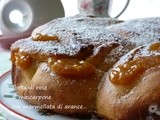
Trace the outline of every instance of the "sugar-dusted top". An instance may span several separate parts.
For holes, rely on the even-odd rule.
[[[98,50],[96,48],[100,48],[100,46],[104,46],[107,47],[111,45],[112,43],[116,43],[120,45],[113,51],[108,56],[109,59],[116,57],[117,57],[118,54],[122,55],[137,46],[150,43],[152,41],[159,41],[160,37],[160,19],[159,17],[153,18],[147,18],[132,20],[124,22],[115,19],[107,18],[98,18],[91,16],[87,16],[77,15],[75,16],[55,19],[52,21],[35,29],[33,32],[31,37],[17,41],[12,45],[11,49],[18,49],[22,52],[35,53],[39,53],[49,55],[64,55],[73,56],[77,54],[82,48],[86,48],[91,45],[94,47],[93,49],[93,53]],[[33,40],[37,34],[52,36],[57,36],[58,40],[36,41]]]
[[[108,27],[109,30],[115,33],[116,33],[121,36],[123,40],[129,40],[131,42],[136,44],[136,46],[143,45],[143,44],[147,44],[154,41],[159,41],[160,39],[160,17],[152,17],[148,18],[145,18],[130,20],[123,23],[111,26]]]
[[[100,45],[105,44],[106,39],[104,38],[109,38],[112,34],[108,32],[105,30],[107,26],[121,22],[121,21],[115,19],[107,18],[98,18],[91,16],[76,15],[76,16],[55,19],[52,21],[35,29],[33,32],[31,37],[17,41],[12,45],[12,49],[18,48],[23,52],[40,52],[46,54],[52,54],[57,55],[55,54],[60,54],[71,55],[69,56],[75,55],[79,52],[81,48],[85,48],[89,45]],[[49,41],[51,40],[45,41],[33,41],[32,38],[38,33],[42,34],[40,35],[58,36],[58,41]]]

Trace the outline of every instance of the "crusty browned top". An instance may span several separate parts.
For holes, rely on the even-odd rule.
[[[145,18],[130,20],[123,23],[111,26],[108,27],[109,30],[113,32],[118,34],[121,38],[123,40],[127,40],[131,42],[131,43],[135,43],[136,45],[137,46],[150,43],[151,42],[159,41],[160,39],[160,17],[152,17],[148,18]]]
[[[121,55],[120,56],[135,47],[143,44],[147,44],[154,41],[159,41],[160,37],[160,19],[159,17],[151,18],[147,18],[132,20],[120,23],[121,21],[115,20],[116,19],[104,18],[98,18],[90,16],[86,16],[76,15],[77,16],[63,18],[59,18],[52,21],[35,29],[33,32],[31,37],[17,41],[12,45],[11,50],[19,49],[20,52],[37,53],[39,53],[49,55],[64,55],[73,56],[77,54],[82,48],[86,48],[91,45],[95,48],[93,48],[93,53],[94,53],[98,50],[96,49],[102,47],[100,46],[105,46],[105,47],[109,46],[113,43],[116,43],[120,45],[114,50],[112,51],[111,52],[106,59],[110,58],[114,59],[119,54]],[[59,40],[53,40],[41,41],[33,40],[37,34],[52,36],[57,36]]]
[[[106,27],[110,25],[121,22],[123,22],[118,20],[109,18],[98,18],[91,16],[76,15],[76,16],[55,19],[52,21],[35,29],[33,32],[31,37],[17,41],[12,45],[11,49],[20,49],[21,52],[29,52],[27,53],[39,52],[43,54],[54,54],[52,55],[60,54],[64,55],[63,54],[71,56],[75,55],[82,49],[80,48],[85,48],[91,45],[98,47],[99,45],[106,44],[107,38],[114,40],[113,36],[117,36],[115,35],[111,35],[113,34],[108,31],[106,31]],[[38,34],[52,36],[57,36],[58,40],[37,41],[32,40]]]

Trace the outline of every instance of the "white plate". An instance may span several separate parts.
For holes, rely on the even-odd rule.
[[[33,108],[33,106],[20,99],[18,99],[18,95],[16,94],[13,86],[11,80],[11,72],[9,71],[0,77],[0,108],[1,106],[5,109],[7,109],[7,113],[3,113],[5,112],[3,110],[1,114],[2,107],[0,110],[0,117],[2,116],[7,117],[5,116],[9,117],[5,119],[12,120],[13,120],[13,118],[17,120],[22,120],[22,117],[25,120],[33,120],[31,119],[38,120],[78,120],[78,118],[71,118],[64,116],[56,114],[52,115],[49,113],[40,111],[37,109]],[[9,114],[7,115],[2,115],[4,114]],[[9,112],[11,113],[8,113]]]

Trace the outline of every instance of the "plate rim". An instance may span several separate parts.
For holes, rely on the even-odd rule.
[[[5,104],[2,100],[3,99],[0,99],[0,103],[3,107],[8,108],[6,109],[13,113],[19,116],[29,120],[34,120],[34,119],[20,113],[14,110]],[[1,75],[0,76],[0,82],[2,78],[10,74],[11,72],[11,70],[10,70],[6,72]]]

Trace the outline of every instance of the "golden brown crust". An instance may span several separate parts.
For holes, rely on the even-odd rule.
[[[48,100],[26,99],[25,100],[35,105],[44,105],[44,104],[57,106],[61,104],[65,107],[65,105],[83,106],[83,108],[68,108],[59,109],[55,108],[51,109],[52,111],[65,114],[88,114],[95,111],[95,106],[96,94],[99,82],[103,76],[104,72],[102,69],[103,67],[99,65],[104,62],[105,57],[111,50],[117,46],[114,42],[108,43],[103,43],[104,39],[104,35],[102,35],[104,30],[102,29],[112,24],[120,23],[121,21],[115,19],[105,18],[97,18],[90,16],[85,16],[77,15],[77,16],[65,18],[60,18],[52,21],[46,24],[35,29],[31,37],[26,39],[20,40],[13,44],[11,48],[12,60],[13,64],[12,71],[13,84],[20,88],[24,86],[28,88],[40,86],[47,86],[47,90],[43,91],[37,90],[26,90],[18,89],[17,92],[20,96],[38,96],[42,95],[51,96],[51,99]],[[97,35],[91,33],[96,30],[100,32]],[[107,47],[103,45],[101,44],[107,44]],[[99,38],[103,39],[99,42]],[[98,35],[101,34],[101,37]]]
[[[86,109],[51,109],[55,112],[66,114],[74,114],[78,113],[87,114],[94,111],[96,109],[95,105],[97,88],[105,72],[107,72],[119,59],[123,55],[134,48],[145,43],[146,45],[152,41],[159,41],[159,31],[160,27],[156,24],[160,22],[159,18],[151,18],[134,20],[123,22],[115,19],[105,18],[98,18],[90,16],[81,16],[77,15],[72,17],[63,18],[59,18],[39,27],[34,30],[31,37],[24,39],[18,41],[13,44],[11,48],[12,64],[13,64],[12,73],[13,84],[19,87],[25,86],[29,88],[33,85],[33,87],[44,85],[47,86],[47,90],[39,92],[41,90],[24,90],[20,89],[16,92],[21,96],[31,96],[50,95],[52,99],[50,100],[24,99],[31,103],[37,105],[50,104],[56,106],[60,104],[66,105],[71,104],[79,104],[83,105]],[[64,64],[64,61],[70,61]],[[61,70],[63,64],[65,67]],[[92,71],[88,71],[91,67]],[[81,74],[85,72],[85,76]],[[112,25],[109,27],[107,26]]]
[[[32,87],[35,88],[39,86],[46,86],[46,90],[38,90],[34,89],[28,90],[17,90],[17,93],[21,96],[51,96],[51,99],[47,100],[48,99],[43,100],[33,99],[27,99],[28,102],[32,104],[39,105],[45,105],[43,104],[49,105],[53,105],[57,108],[61,103],[63,107],[63,109],[59,108],[51,109],[51,111],[64,114],[89,114],[95,110],[95,98],[97,90],[98,83],[100,82],[99,79],[103,74],[103,72],[99,70],[96,71],[96,74],[89,77],[83,79],[79,78],[69,78],[61,76],[59,76],[51,72],[49,68],[46,63],[41,63],[37,69],[36,72],[30,81],[27,82],[26,78],[29,78],[29,74],[27,77],[26,71],[28,70],[22,70],[18,71],[21,73],[15,75],[19,78],[15,80],[17,81],[21,80],[21,83],[17,84],[16,83],[17,87],[22,86]],[[79,107],[77,108],[67,108],[67,106],[72,106],[71,105]],[[14,69],[18,70],[18,67]]]
[[[133,50],[121,58],[114,66],[106,75],[103,82],[100,84],[97,99],[97,109],[98,113],[107,117],[114,120],[116,119],[119,120],[131,120],[145,119],[151,114],[149,110],[150,106],[155,104],[159,105],[160,103],[160,89],[159,91],[160,82],[159,77],[160,79],[160,62],[158,62],[153,68],[153,66],[147,69],[142,73],[137,73],[129,80],[131,84],[126,84],[114,83],[110,80],[109,76],[111,71],[120,65],[124,64],[128,61],[134,61],[135,59],[139,59],[144,58],[141,60],[144,60],[149,57],[153,58],[153,60],[149,61],[154,63],[159,60],[160,61],[160,43],[156,43],[159,44],[159,49],[155,50],[156,51],[149,50],[151,46],[155,44],[154,42],[153,44],[139,47]],[[137,74],[140,74],[140,78],[139,76],[137,81],[134,80]],[[147,65],[146,66],[151,63],[143,63]],[[127,70],[125,73],[127,74]],[[138,67],[138,62],[137,65]]]
[[[74,56],[80,53],[81,55],[81,51],[86,52],[85,50],[90,46],[94,46],[91,48],[95,48],[95,49],[103,44],[107,44],[108,47],[111,44],[106,43],[107,38],[107,34],[106,33],[110,34],[109,31],[105,33],[105,28],[110,25],[122,22],[122,21],[114,19],[108,18],[99,18],[87,16],[76,15],[76,16],[64,18],[59,18],[52,21],[35,29],[32,34],[29,38],[18,41],[12,45],[11,49],[21,49],[21,52],[39,55],[52,56],[60,56],[58,55],[65,56]]]

